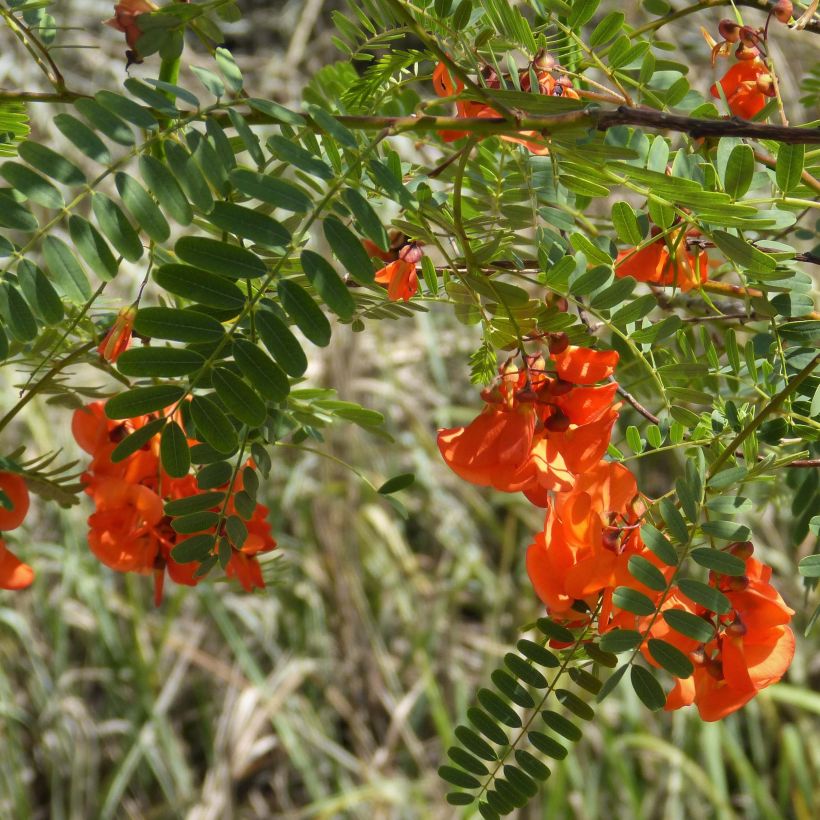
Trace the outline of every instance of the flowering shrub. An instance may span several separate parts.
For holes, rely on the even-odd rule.
[[[810,38],[820,30],[812,7],[796,22],[790,2],[774,4],[758,27],[727,18],[710,41],[712,65],[733,60],[713,84],[688,78],[688,65],[652,52],[676,50],[657,33],[704,3],[629,26],[623,12],[598,10],[598,3],[354,2],[361,28],[339,16],[340,46],[350,60],[324,69],[306,85],[301,112],[253,95],[221,37],[219,19],[235,15],[232,3],[118,2],[108,25],[126,37],[126,68],[142,63],[120,91],[102,89],[92,97],[70,89],[55,59],[53,20],[45,4],[6,0],[1,18],[42,70],[50,91],[0,91],[0,173],[8,187],[0,188],[0,359],[23,389],[0,423],[0,433],[34,400],[47,395],[73,408],[72,434],[87,457],[78,475],[54,454],[9,449],[0,474],[0,532],[23,525],[31,490],[63,505],[90,501],[88,548],[107,568],[153,576],[155,603],[161,606],[165,579],[193,587],[218,570],[249,593],[262,589],[277,544],[258,492],[272,469],[274,444],[297,446],[329,424],[352,423],[383,434],[381,415],[305,383],[313,349],[329,346],[336,335],[448,305],[476,344],[469,377],[482,388],[471,423],[438,430],[440,456],[457,476],[480,487],[522,495],[545,515],[543,527],[520,554],[543,612],[482,690],[440,775],[456,788],[447,799],[493,818],[525,804],[550,772],[543,759],[563,756],[582,733],[578,725],[626,677],[649,710],[695,706],[704,721],[720,720],[784,677],[796,649],[791,621],[802,601],[784,601],[750,539],[756,520],[742,488],[792,473],[800,499],[815,500],[820,403],[815,306],[809,269],[820,261],[811,241],[818,183],[816,126],[789,124],[797,94],[781,82],[769,43],[787,31]],[[17,591],[37,582],[33,570],[0,540],[0,589]],[[646,487],[631,463],[650,452],[672,454],[675,473]],[[60,108],[42,142],[26,138],[25,107],[48,103]],[[806,502],[789,537],[800,551],[820,532],[816,507]],[[180,78],[186,36],[214,55],[210,67],[189,66],[198,86]],[[805,555],[799,566],[808,590],[817,585],[818,555]],[[371,488],[387,499],[412,484],[403,474]],[[109,282],[136,277],[136,297],[109,297]],[[101,394],[78,364],[109,378]],[[393,41],[407,35],[416,45],[406,51]],[[552,735],[530,728],[539,715]]]

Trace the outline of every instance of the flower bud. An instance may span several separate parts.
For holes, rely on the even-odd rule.
[[[555,58],[545,49],[541,49],[536,54],[532,62],[533,67],[538,71],[552,71],[557,65]]]
[[[569,339],[566,333],[561,332],[550,335],[549,350],[551,354],[556,355],[565,351],[569,345]]]
[[[564,432],[570,427],[570,419],[561,411],[556,408],[553,413],[545,423],[545,427],[548,431],[557,433]]]
[[[726,41],[732,43],[738,42],[740,35],[740,26],[736,23],[728,19],[722,19],[718,25],[718,29],[721,36]]]
[[[772,9],[773,15],[782,23],[788,23],[792,16],[793,10],[793,3],[788,0],[779,0]]]

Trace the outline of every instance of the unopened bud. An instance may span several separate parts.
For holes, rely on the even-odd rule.
[[[788,0],[779,0],[772,9],[773,15],[782,23],[788,23],[792,16],[793,10],[793,3]]]
[[[735,51],[735,56],[738,60],[745,61],[756,60],[759,56],[759,52],[757,48],[753,46],[749,46],[741,42]]]
[[[545,423],[545,428],[551,432],[564,432],[570,427],[570,420],[564,413],[557,409],[555,409],[553,413]]]
[[[549,350],[551,354],[556,355],[565,351],[569,345],[569,339],[566,333],[561,332],[550,335]]]
[[[718,29],[721,36],[725,41],[732,43],[738,42],[740,35],[740,26],[736,23],[728,19],[722,19],[718,25]]]
[[[754,552],[754,544],[750,541],[746,541],[742,542],[732,542],[725,550],[738,557],[744,560],[750,557]]]
[[[552,71],[556,65],[556,59],[545,49],[541,49],[536,54],[532,62],[533,67],[537,70],[544,71]]]
[[[418,243],[412,242],[403,247],[399,252],[399,258],[411,264],[417,264],[424,255],[423,251]]]

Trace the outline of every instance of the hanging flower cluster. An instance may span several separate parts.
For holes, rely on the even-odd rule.
[[[710,575],[710,584],[726,596],[731,608],[720,617],[687,598],[673,581],[674,567],[663,563],[643,541],[640,528],[647,510],[633,474],[622,464],[603,460],[620,406],[612,404],[618,383],[598,384],[612,376],[619,357],[615,351],[597,351],[568,345],[562,333],[550,340],[548,357],[529,356],[521,370],[511,362],[502,367],[497,383],[483,394],[485,409],[470,425],[438,431],[438,446],[445,461],[462,479],[507,492],[523,492],[531,502],[546,509],[544,529],[536,535],[525,556],[528,574],[550,617],[574,627],[588,627],[595,612],[600,634],[616,629],[636,630],[645,636],[642,649],[649,662],[658,665],[645,648],[649,639],[663,639],[691,658],[694,674],[677,681],[667,698],[667,710],[695,703],[703,720],[717,720],[741,707],[761,689],[782,678],[794,653],[794,637],[787,625],[793,613],[769,582],[772,570],[751,557],[751,544],[733,544],[728,551],[746,561],[745,576]],[[660,616],[640,616],[615,605],[614,592],[622,586],[641,593],[660,613],[677,608],[711,626],[711,637],[703,642],[674,631]],[[646,587],[630,571],[630,560],[638,558],[667,583],[659,589]]]
[[[0,490],[4,497],[0,502],[0,533],[15,529],[22,524],[28,511],[30,502],[28,489],[23,478],[19,474],[8,472],[0,472]],[[7,547],[4,541],[0,537],[0,589],[17,590],[30,586],[34,578],[34,573],[31,567],[18,559]]]
[[[554,76],[554,72],[559,68],[554,59],[547,52],[541,51],[527,68],[520,70],[517,78],[519,87],[522,91],[530,92],[532,85],[531,75],[536,79],[538,91],[541,95],[578,99],[579,95],[565,75]],[[464,84],[457,76],[454,80],[445,62],[439,62],[434,70],[432,80],[435,92],[440,97],[456,97],[464,91]],[[456,100],[457,118],[495,118],[503,116],[483,101]],[[518,135],[501,135],[502,140],[523,145],[532,153],[538,155],[547,155],[549,151],[540,135],[534,131],[523,131]],[[493,67],[485,66],[482,72],[482,86],[492,90],[502,88],[501,79]],[[445,142],[452,142],[468,135],[467,131],[441,131],[440,135]]]
[[[369,240],[362,240],[362,245],[370,256],[388,263],[376,272],[374,278],[376,282],[386,287],[388,298],[392,301],[408,301],[418,290],[417,266],[424,255],[421,243],[409,240],[402,232],[394,232],[391,236],[391,247],[386,252]]]
[[[715,99],[724,96],[732,114],[745,119],[753,119],[765,106],[769,99],[776,96],[775,79],[765,61],[765,43],[768,21],[765,27],[756,29],[740,24],[728,19],[722,19],[718,27],[721,40],[716,43],[704,32],[712,45],[712,65],[720,57],[728,57],[734,46],[734,55],[737,61],[718,82],[711,86],[710,93]],[[791,18],[793,7],[791,2],[781,0],[770,10],[769,19],[773,17],[783,23],[787,23]]]
[[[199,581],[196,563],[178,563],[171,553],[179,543],[195,534],[212,534],[227,576],[236,578],[247,591],[265,586],[256,555],[275,549],[276,541],[271,537],[266,506],[257,503],[251,517],[244,523],[248,533],[240,550],[233,547],[214,526],[199,533],[179,533],[174,529],[172,519],[164,510],[165,502],[195,497],[199,491],[193,474],[178,478],[170,477],[162,468],[159,455],[160,435],[155,435],[140,449],[120,461],[112,461],[112,453],[122,439],[152,421],[157,416],[139,416],[121,423],[106,418],[103,403],[96,402],[75,411],[71,431],[80,446],[93,457],[82,478],[86,493],[94,500],[96,511],[89,518],[89,545],[94,554],[102,563],[120,572],[154,573],[155,603],[160,604],[166,570],[173,582],[193,586]],[[219,488],[231,493],[222,515],[229,516],[236,513],[234,500],[243,487],[240,473],[230,487]]]

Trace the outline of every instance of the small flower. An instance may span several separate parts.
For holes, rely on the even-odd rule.
[[[764,63],[758,59],[744,59],[733,65],[718,83],[712,84],[710,92],[713,97],[720,98],[719,85],[722,90],[732,114],[745,119],[752,119],[766,106],[767,98],[775,95],[772,77]]]
[[[616,260],[615,273],[618,277],[630,276],[638,281],[664,286],[674,286],[685,292],[698,287],[708,279],[708,255],[705,250],[694,254],[681,247],[674,248],[674,240],[670,237],[673,247],[668,247],[663,237],[659,238],[639,250],[633,249],[621,252]],[[686,243],[684,238],[680,244]]]
[[[148,0],[120,0],[114,6],[114,17],[103,22],[107,25],[124,33],[130,50],[127,54],[130,62],[142,62],[136,50],[137,42],[142,33],[136,21],[141,14],[157,11],[158,6]]]
[[[34,578],[34,573],[31,567],[18,559],[6,546],[4,542],[0,539],[0,589],[13,590],[19,590],[30,586]]]
[[[99,355],[108,362],[114,363],[123,352],[129,347],[131,339],[133,326],[136,314],[136,308],[131,306],[121,309],[114,323],[105,336],[98,347]]]
[[[418,279],[416,267],[423,255],[420,245],[414,242],[408,242],[398,252],[398,258],[388,264],[375,273],[375,281],[387,286],[388,298],[393,301],[403,300],[408,301],[416,292],[418,288]]]
[[[4,493],[0,500],[0,531],[7,531],[15,529],[21,525],[29,509],[29,494],[25,481],[19,474],[8,472],[0,472],[0,492]]]

